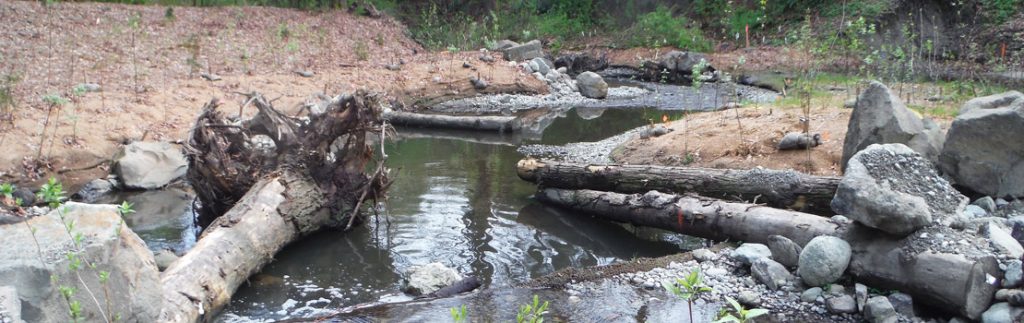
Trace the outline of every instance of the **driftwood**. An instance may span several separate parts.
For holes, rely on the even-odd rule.
[[[366,138],[368,133],[380,131],[376,98],[361,92],[353,96],[340,96],[332,100],[323,113],[313,115],[305,122],[282,115],[259,95],[253,94],[245,105],[252,104],[259,110],[255,117],[240,123],[231,121],[218,110],[216,100],[207,105],[193,129],[187,150],[190,161],[189,177],[206,212],[212,219],[194,248],[167,269],[161,277],[165,298],[160,320],[166,322],[186,322],[211,321],[243,281],[273,259],[274,254],[289,242],[325,227],[342,227],[354,220],[363,199],[381,197],[389,182],[382,164],[372,176],[365,173],[374,153]],[[273,143],[254,139],[259,135],[268,136]],[[218,217],[216,213],[225,208],[227,212]]]
[[[511,116],[455,116],[435,114],[427,114],[396,111],[390,111],[384,114],[384,118],[393,124],[398,125],[423,127],[474,130],[504,132],[514,132],[520,130],[522,126],[517,117]]]
[[[823,215],[832,215],[830,204],[841,178],[812,176],[796,172],[758,169],[748,170],[733,170],[687,167],[650,166],[646,165],[589,165],[537,160],[532,158],[527,158],[518,162],[517,169],[520,178],[547,187],[570,189],[585,189],[626,193],[641,193],[653,190],[678,193],[693,193],[727,200],[766,203],[770,206]]]
[[[905,291],[926,304],[975,319],[987,308],[996,289],[989,279],[999,275],[994,259],[971,260],[959,255],[935,253],[910,254],[901,247],[904,241],[854,225],[839,225],[826,218],[811,214],[750,204],[728,202],[699,196],[682,196],[651,191],[645,194],[626,194],[588,190],[572,190],[548,188],[537,193],[536,198],[542,202],[566,208],[602,219],[658,228],[709,239],[766,243],[769,235],[782,235],[801,245],[820,235],[839,236],[850,242],[853,250],[849,273],[872,286]]]

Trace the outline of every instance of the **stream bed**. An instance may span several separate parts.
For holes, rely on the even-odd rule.
[[[290,245],[277,254],[276,259],[237,291],[217,322],[256,322],[330,314],[343,307],[370,302],[397,302],[411,299],[400,292],[403,272],[412,266],[439,262],[482,280],[483,288],[515,285],[568,267],[603,265],[639,257],[658,257],[699,247],[702,241],[669,232],[592,220],[541,204],[531,198],[537,187],[516,177],[515,165],[523,156],[515,150],[521,144],[559,144],[603,139],[667,117],[677,120],[684,112],[647,109],[568,109],[533,135],[504,135],[417,129],[398,129],[398,133],[411,133],[385,145],[389,167],[398,170],[385,207],[379,216],[347,232],[323,231]],[[116,198],[135,202],[141,211],[173,215],[162,223],[129,223],[153,249],[171,249],[180,253],[194,245],[195,227],[181,224],[193,218],[189,191],[169,189]],[[168,206],[157,206],[147,194],[162,194],[167,201],[188,201]],[[155,209],[142,209],[151,203]]]

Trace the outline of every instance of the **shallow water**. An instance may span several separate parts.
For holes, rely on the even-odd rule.
[[[150,250],[171,250],[181,255],[195,244],[200,230],[195,224],[192,206],[194,195],[189,189],[178,187],[168,187],[161,190],[134,192],[117,192],[99,197],[94,203],[119,204],[126,201],[130,203],[136,212],[124,216],[126,225],[130,228],[145,241]]]
[[[561,144],[582,141],[596,141],[651,122],[659,122],[664,115],[676,120],[682,113],[653,110],[580,109],[566,111],[537,133],[529,135],[506,135],[414,129],[398,129],[404,138],[385,145],[389,166],[398,170],[394,185],[390,188],[385,215],[347,232],[322,232],[290,245],[276,255],[276,260],[239,289],[218,321],[258,321],[310,316],[361,303],[402,301],[409,299],[399,292],[403,272],[412,266],[440,262],[465,274],[478,276],[486,287],[512,285],[568,267],[601,265],[636,257],[655,257],[678,252],[694,245],[694,240],[662,231],[636,228],[602,221],[595,221],[540,204],[530,199],[537,187],[516,177],[515,164],[522,156],[515,151],[516,145],[526,143]],[[115,197],[110,202],[126,199],[135,203],[141,214],[167,214],[152,224],[141,220],[128,222],[153,249],[167,248],[180,251],[194,244],[195,228],[183,224],[191,220],[191,195],[185,191],[170,189],[164,191],[137,193]]]

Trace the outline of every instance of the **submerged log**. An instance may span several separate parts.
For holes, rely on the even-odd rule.
[[[164,306],[161,315],[161,322],[186,322],[211,321],[228,302],[236,289],[251,275],[258,272],[285,244],[325,227],[351,226],[364,199],[381,197],[389,183],[381,160],[371,176],[365,171],[373,156],[366,134],[381,130],[377,99],[370,95],[358,92],[355,96],[343,95],[331,100],[324,112],[312,115],[307,122],[281,114],[259,95],[253,94],[243,107],[251,103],[259,110],[254,118],[236,123],[218,111],[216,101],[208,103],[192,131],[187,149],[190,162],[189,177],[210,221],[194,248],[163,272]]]
[[[878,287],[905,291],[926,304],[975,319],[987,308],[996,289],[992,282],[999,273],[993,257],[974,260],[959,255],[929,252],[911,253],[902,247],[908,238],[901,239],[871,231],[857,225],[840,225],[817,215],[750,204],[728,202],[699,196],[682,196],[651,191],[645,194],[626,194],[588,190],[573,190],[546,188],[536,194],[537,200],[606,220],[658,228],[709,239],[766,243],[770,235],[782,235],[801,245],[820,235],[834,235],[849,241],[853,249],[849,272],[858,279]]]
[[[830,204],[841,178],[805,175],[797,172],[759,169],[747,170],[738,170],[640,165],[588,165],[549,161],[527,158],[518,162],[517,169],[520,178],[547,187],[570,189],[585,189],[626,193],[641,193],[653,190],[678,193],[693,193],[727,200],[766,203],[770,206],[823,215],[832,215]]]
[[[393,124],[418,127],[423,127],[457,129],[505,132],[514,132],[520,130],[522,126],[517,117],[511,116],[456,116],[433,114],[427,114],[395,111],[391,111],[384,114],[384,118]]]

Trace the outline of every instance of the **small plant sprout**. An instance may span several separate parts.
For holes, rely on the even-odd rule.
[[[467,318],[468,318],[466,306],[462,305],[461,307],[457,308],[454,307],[450,309],[450,314],[454,323],[463,323],[467,322]]]
[[[126,216],[128,215],[137,212],[133,209],[133,205],[132,203],[127,201],[123,201],[120,205],[117,206],[119,212],[121,216]]]
[[[548,313],[547,309],[549,305],[549,301],[545,301],[541,304],[537,295],[534,294],[532,304],[527,304],[520,307],[516,319],[516,323],[522,323],[526,322],[531,323],[542,323],[544,320],[544,316]]]
[[[13,197],[14,187],[12,184],[8,183],[3,183],[5,184],[0,184],[0,194],[1,194],[8,199],[12,199]]]
[[[675,282],[665,281],[662,284],[666,291],[681,298],[687,302],[688,306],[690,321],[693,321],[692,301],[701,294],[704,293],[710,292],[714,289],[705,285],[699,269],[694,269],[691,273],[684,278],[677,278]]]
[[[770,313],[767,309],[758,308],[750,309],[746,309],[734,299],[730,297],[725,298],[732,308],[734,313],[729,313],[724,309],[724,307],[717,320],[712,323],[746,323],[756,317]]]
[[[48,182],[42,185],[37,195],[39,199],[46,203],[52,208],[56,209],[61,204],[65,197],[62,184],[55,179],[51,177]]]

